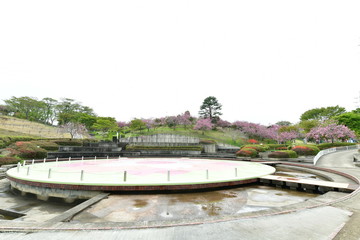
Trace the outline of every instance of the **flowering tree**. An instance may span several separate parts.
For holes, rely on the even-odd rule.
[[[166,122],[164,117],[160,117],[162,118],[155,118],[153,122],[153,128],[158,128],[158,127],[166,125]]]
[[[332,144],[335,140],[339,140],[344,141],[350,138],[355,138],[355,133],[345,126],[343,125],[338,125],[334,123],[333,123],[323,126],[319,126],[312,129],[311,130],[307,135],[308,139],[313,139],[317,141],[324,140],[328,141],[331,140]]]
[[[295,139],[299,137],[300,137],[300,135],[297,129],[296,129],[292,126],[280,126],[278,125],[266,126],[259,124],[251,123],[243,121],[237,121],[233,123],[233,127],[234,126],[239,129],[249,137],[251,138],[260,139],[271,139],[275,140],[280,143]]]
[[[279,142],[277,143],[282,143],[288,141],[293,140],[299,137],[299,133],[295,131],[290,131],[288,132],[279,132],[276,139]]]
[[[88,135],[86,127],[82,124],[74,122],[68,122],[60,126],[61,131],[65,133],[69,133],[71,136],[71,138],[83,138]]]
[[[129,125],[129,123],[122,121],[118,121],[117,124],[119,128],[122,128],[130,126]]]
[[[148,130],[149,132],[150,130],[154,125],[154,120],[152,119],[141,119],[145,124],[145,125]]]
[[[195,130],[203,130],[203,131],[212,129],[213,127],[213,125],[210,118],[204,118],[206,119],[199,118],[201,119],[198,119],[194,127]]]
[[[277,141],[279,143],[283,143],[287,141],[293,140],[300,137],[299,129],[297,127],[293,126],[283,126],[275,125],[272,127],[275,131],[273,139]]]
[[[266,126],[254,123],[250,123],[245,121],[237,121],[233,123],[233,125],[247,135],[248,137],[258,139],[273,138],[273,129],[266,127]]]
[[[184,127],[185,128],[186,128],[191,125],[192,125],[192,118],[189,111],[184,112],[186,113],[177,116],[177,121],[179,125],[183,125]]]
[[[167,116],[165,120],[166,124],[169,128],[173,128],[174,131],[176,127],[178,124],[179,126],[178,118],[175,116]]]
[[[231,123],[225,120],[219,119],[216,124],[218,127],[226,128],[231,126]]]

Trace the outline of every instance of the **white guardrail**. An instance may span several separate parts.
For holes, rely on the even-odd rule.
[[[343,151],[355,149],[360,149],[360,145],[358,144],[356,145],[348,146],[332,148],[326,149],[321,151],[314,157],[313,164],[316,165],[317,161],[324,155],[338,151]]]

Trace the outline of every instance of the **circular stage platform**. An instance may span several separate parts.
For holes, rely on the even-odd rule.
[[[231,186],[256,182],[259,177],[270,174],[275,173],[275,168],[258,163],[239,161],[200,159],[176,158],[120,158],[118,159],[106,159],[51,162],[30,164],[14,168],[7,171],[7,177],[11,182],[13,187],[18,188],[22,186],[20,190],[25,191],[24,186],[30,187],[72,190],[97,191],[146,191],[169,190],[183,190],[200,189]]]

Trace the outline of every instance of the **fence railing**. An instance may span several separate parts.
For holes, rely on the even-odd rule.
[[[32,160],[24,161],[22,164],[18,163],[16,168],[10,169],[7,174],[11,177],[17,178],[18,177],[24,180],[48,181],[60,183],[66,182],[75,183],[98,183],[111,184],[118,183],[127,185],[143,183],[150,184],[162,184],[166,183],[170,184],[187,182],[189,177],[191,177],[191,182],[197,182],[202,183],[227,179],[238,180],[252,178],[253,171],[242,171],[241,166],[237,167],[230,167],[221,171],[217,169],[200,169],[187,173],[182,173],[177,170],[172,168],[168,169],[163,169],[151,174],[139,174],[137,170],[129,169],[116,170],[96,171],[92,168],[89,169],[89,166],[95,166],[96,161],[106,163],[106,161],[112,162],[116,161],[120,162],[127,159],[122,157],[116,158],[97,159],[96,157],[87,160],[83,157],[76,160],[71,158],[65,159],[54,159]],[[78,167],[74,168],[65,165],[73,163]],[[83,164],[84,168],[81,167]]]
[[[326,149],[321,151],[314,157],[313,164],[316,165],[317,161],[324,155],[335,152],[339,151],[343,151],[355,149],[360,149],[360,145],[358,144],[356,145],[348,146],[332,148]]]

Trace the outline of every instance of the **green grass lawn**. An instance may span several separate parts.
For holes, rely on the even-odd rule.
[[[13,137],[17,136],[16,137],[20,136],[27,137],[32,137],[36,138],[38,136],[33,135],[20,132],[13,131],[5,129],[1,129],[0,127],[0,137]]]

